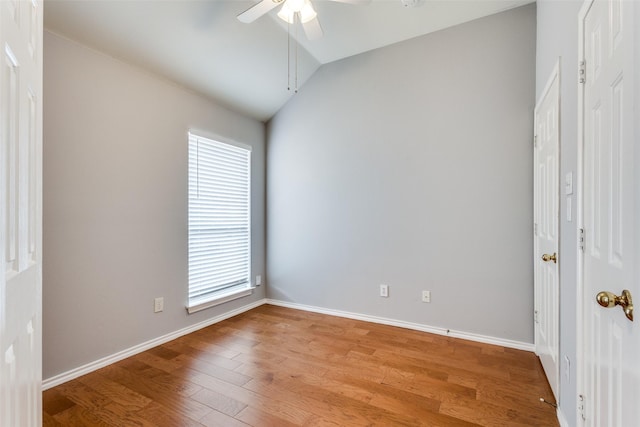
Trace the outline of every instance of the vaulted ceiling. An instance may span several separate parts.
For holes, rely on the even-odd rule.
[[[295,93],[288,89],[288,75],[294,87],[295,70],[293,64],[297,63],[299,88],[321,65],[529,3],[535,0],[426,0],[420,7],[405,7],[400,0],[373,0],[369,5],[356,5],[324,0],[312,0],[325,36],[315,41],[307,41],[302,30],[288,29],[286,23],[276,17],[278,7],[249,25],[239,22],[236,16],[258,2],[235,0],[46,0],[45,5],[45,28],[50,31],[151,71],[214,100],[224,106],[262,121],[269,120]],[[288,53],[288,34],[299,43],[296,62],[294,48]]]

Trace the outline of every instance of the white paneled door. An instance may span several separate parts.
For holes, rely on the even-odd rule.
[[[535,109],[534,180],[534,271],[535,293],[535,340],[536,352],[539,356],[552,390],[557,399],[558,394],[559,358],[559,300],[558,257],[559,181],[559,66],[557,64]]]
[[[41,426],[41,350],[42,228],[42,42],[42,0],[0,0],[0,164],[0,426],[15,427]]]
[[[582,293],[581,298],[583,359],[579,366],[581,398],[583,402],[578,415],[583,425],[597,427],[630,427],[640,425],[640,319],[631,320],[630,301],[622,295],[628,293],[640,303],[640,283],[638,274],[639,188],[637,114],[634,110],[635,85],[639,82],[635,65],[634,32],[639,23],[635,12],[636,2],[625,0],[596,0],[586,2],[580,14],[582,52],[584,65],[581,101],[582,139],[581,227],[584,231],[583,249],[580,253]]]

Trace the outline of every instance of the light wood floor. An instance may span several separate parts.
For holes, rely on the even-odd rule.
[[[539,401],[539,397],[554,400],[536,355],[528,352],[466,341],[404,329],[265,305],[248,312],[137,355],[44,392],[43,402],[45,426],[267,426],[491,426],[557,426],[554,408]]]

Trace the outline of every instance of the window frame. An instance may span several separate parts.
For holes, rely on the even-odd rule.
[[[251,195],[252,191],[251,175],[252,159],[252,146],[217,137],[212,137],[202,132],[188,131],[187,192],[187,244],[188,248],[187,261],[188,276],[187,281],[187,302],[186,307],[189,314],[193,313],[252,294],[255,287],[251,283],[252,271],[251,259],[252,247]],[[247,244],[246,251],[246,280],[241,283],[210,292],[196,297],[192,297],[191,257],[192,253],[192,229],[191,225],[192,205],[192,163],[192,145],[202,142],[215,144],[219,148],[229,147],[230,152],[239,149],[246,151],[247,160],[246,169],[246,181],[248,186],[246,194],[246,223],[247,231],[246,240]]]

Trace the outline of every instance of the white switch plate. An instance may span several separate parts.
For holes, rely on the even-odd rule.
[[[431,299],[430,291],[425,290],[423,291],[422,292],[422,302],[429,303],[430,303],[430,297]]]
[[[260,286],[262,283],[262,277],[261,275],[257,275],[256,277],[256,281],[255,282],[256,286]]]
[[[566,218],[568,222],[571,222],[572,220],[572,201],[571,197],[567,197],[566,200]]]
[[[389,292],[388,285],[384,284],[381,284],[380,287],[380,296],[383,297],[387,297],[389,296]]]
[[[164,301],[163,297],[159,297],[154,299],[154,311],[155,313],[162,312],[164,307]]]

